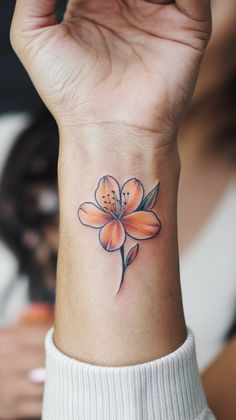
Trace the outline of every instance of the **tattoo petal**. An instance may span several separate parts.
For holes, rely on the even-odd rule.
[[[112,220],[112,216],[109,214],[105,212],[92,203],[88,202],[84,202],[79,208],[78,213],[79,220],[80,220],[82,224],[95,228],[100,228],[104,226],[104,225]]]
[[[142,240],[151,238],[155,236],[159,233],[161,227],[161,223],[154,212],[146,211],[139,211],[123,216],[121,220],[123,224],[128,235],[135,239]]]
[[[100,231],[99,238],[102,245],[105,250],[112,252],[117,250],[121,248],[123,245],[125,241],[126,236],[125,234],[125,230],[122,224],[118,219],[115,219],[105,225]]]
[[[101,178],[98,184],[98,186],[95,192],[95,197],[98,204],[101,208],[103,208],[107,209],[112,212],[112,213],[117,214],[120,208],[120,188],[118,182],[111,176],[106,175]]]
[[[111,252],[120,250],[122,266],[122,271],[118,294],[122,286],[127,267],[134,261],[138,254],[139,248],[138,243],[130,249],[125,258],[125,252],[124,245],[127,235],[134,239],[141,240],[152,238],[159,234],[161,227],[161,223],[156,214],[151,210],[155,205],[159,190],[159,182],[144,198],[144,189],[142,183],[136,178],[132,178],[127,181],[121,189],[118,183],[114,177],[106,175],[99,180],[95,195],[97,204],[86,202],[79,207],[78,216],[81,223],[88,226],[99,229],[99,239],[101,244],[105,250]]]
[[[141,183],[138,179],[134,178],[133,178],[129,180],[123,185],[121,192],[121,199],[124,206],[124,209],[123,214],[127,214],[132,212],[137,209],[142,201],[144,193],[144,191],[143,187]]]

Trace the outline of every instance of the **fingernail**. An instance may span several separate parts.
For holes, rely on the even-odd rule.
[[[45,368],[36,368],[38,369],[34,369],[29,372],[29,375],[28,375],[31,382],[40,384],[45,382]]]

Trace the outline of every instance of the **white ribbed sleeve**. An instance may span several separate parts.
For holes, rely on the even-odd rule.
[[[214,420],[215,418],[208,408],[200,380],[196,359],[194,337],[192,331],[188,328],[188,336],[183,345],[174,352],[157,360],[138,365],[125,367],[103,367],[91,365],[74,360],[61,353],[56,347],[53,341],[53,330],[49,331],[46,341],[46,378],[43,409],[43,420]]]

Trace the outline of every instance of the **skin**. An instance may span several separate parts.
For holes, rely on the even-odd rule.
[[[43,384],[34,384],[29,380],[28,375],[31,370],[44,365],[44,339],[48,328],[42,327],[17,326],[6,329],[0,331],[0,420],[11,420],[36,418],[40,417],[42,401]]]
[[[235,365],[236,343],[236,337],[229,342],[218,356],[205,371],[202,377],[203,383],[209,404],[219,420],[234,420],[236,415],[235,388],[235,382],[236,370]]]
[[[174,4],[155,4],[142,1],[112,2],[104,0],[99,3],[70,0],[64,20],[60,25],[56,24],[54,12],[55,1],[17,0],[11,33],[12,44],[27,70],[42,98],[56,119],[60,133],[59,182],[60,208],[60,235],[55,330],[55,344],[66,354],[90,363],[112,366],[139,363],[166,355],[181,345],[186,337],[186,329],[182,305],[179,279],[176,210],[179,172],[179,161],[176,144],[176,133],[193,91],[202,57],[211,32],[211,17],[209,0],[179,0]],[[143,246],[142,259],[138,270],[130,270],[129,279],[117,299],[114,294],[116,288],[112,281],[107,281],[112,275],[119,280],[118,254],[113,254],[105,259],[104,250],[98,248],[91,232],[80,226],[75,218],[79,203],[86,201],[88,194],[105,171],[117,177],[122,184],[133,172],[137,178],[141,179],[146,190],[160,178],[166,195],[160,194],[159,212],[165,229],[156,248],[157,238]],[[78,191],[77,179],[84,180]],[[91,265],[91,256],[96,266],[96,272]]]
[[[202,57],[211,32],[211,20],[210,3],[206,0],[180,0],[173,4],[160,5],[142,1],[112,2],[105,0],[99,3],[70,0],[63,22],[57,26],[54,13],[55,1],[44,0],[39,3],[31,0],[17,0],[11,33],[12,45],[23,62],[42,98],[56,119],[60,130],[59,184],[60,206],[60,236],[55,329],[55,342],[64,353],[88,362],[109,365],[133,364],[163,356],[177,348],[186,339],[186,329],[183,312],[179,279],[176,210],[177,191],[179,174],[179,161],[176,144],[176,133],[193,91]],[[153,246],[157,239],[144,245],[139,270],[130,271],[129,279],[118,300],[114,300],[115,284],[106,281],[112,274],[119,279],[118,255],[113,253],[108,260],[93,238],[93,233],[78,225],[78,221],[74,218],[79,204],[86,201],[88,194],[88,185],[96,185],[98,179],[104,174],[104,170],[124,182],[134,173],[137,178],[142,179],[145,190],[155,184],[159,176],[164,187],[159,206],[162,224],[167,227],[163,232],[159,247]],[[96,272],[91,267],[90,253],[96,264]],[[83,183],[78,191],[76,179],[83,179]],[[115,155],[112,150],[116,144]]]
[[[91,127],[96,134],[94,149],[97,143],[104,151],[107,147],[106,136],[111,126],[115,126],[136,145],[142,141],[146,147],[156,157],[162,168],[168,168],[160,159],[160,155],[174,163],[175,171],[170,181],[171,193],[175,195],[179,170],[175,139],[181,118],[192,93],[202,55],[210,32],[210,23],[208,2],[202,0],[200,8],[194,1],[180,1],[179,5],[186,13],[177,13],[174,5],[162,6],[140,3],[140,9],[135,7],[135,2],[129,1],[130,11],[125,8],[122,17],[109,9],[105,1],[99,4],[99,10],[94,10],[89,2],[79,7],[76,1],[70,2],[65,22],[60,27],[56,27],[52,11],[52,2],[46,2],[44,11],[30,1],[18,1],[11,37],[13,45],[32,78],[41,96],[57,120],[61,133],[61,152],[62,160],[69,159],[72,153],[77,152],[77,146],[71,148],[67,145],[80,131],[82,137],[89,138],[86,127]],[[131,363],[165,354],[185,339],[183,318],[179,315],[174,342],[170,343],[160,332],[158,338],[162,343],[162,348],[150,352],[150,341],[145,354],[136,355],[137,360],[129,360],[118,352],[115,363]],[[61,304],[59,295],[58,307],[56,343],[65,353],[74,355],[82,360],[84,356],[78,353],[78,347],[66,349],[66,341],[60,312]],[[69,206],[65,206],[64,183],[65,179],[63,165],[59,165],[62,174],[61,179],[62,214],[68,217]],[[92,362],[109,364],[115,362],[110,358],[108,345],[108,353],[101,355],[90,355]],[[68,275],[68,262],[61,259],[61,277]],[[105,13],[113,14],[109,28],[103,26],[107,21]],[[166,77],[166,69],[170,69],[170,65],[177,70]],[[66,249],[65,236],[61,237],[61,249]],[[169,51],[169,59],[162,56],[165,49]],[[170,215],[174,213],[174,206],[168,204]],[[129,147],[128,154],[133,155],[133,148]],[[202,94],[199,87],[196,101]],[[184,30],[185,23],[188,23],[188,31]],[[119,38],[121,26],[123,40]],[[188,123],[182,131],[187,133]],[[47,70],[50,65],[51,80]],[[201,13],[201,23],[197,20]],[[69,194],[69,204],[73,202]],[[194,33],[196,28],[200,36]],[[92,70],[96,63],[96,71]],[[134,163],[128,162],[132,168]],[[151,26],[152,34],[148,33]],[[91,146],[88,153],[92,154]],[[182,42],[187,39],[187,45]],[[143,91],[140,95],[140,85]]]
[[[127,6],[121,1],[112,2],[104,0],[97,6],[91,0],[85,3],[77,0],[69,1],[64,21],[60,25],[56,24],[54,12],[55,1],[44,1],[39,6],[28,0],[17,2],[11,33],[11,41],[44,101],[55,117],[61,129],[78,124],[79,118],[82,124],[118,123],[165,134],[166,139],[165,144],[173,137],[187,103],[193,90],[202,56],[211,31],[209,1],[201,0],[198,7],[195,0],[188,2],[181,0],[175,4],[161,5],[140,1],[129,1]],[[142,101],[140,101],[140,90],[138,86],[142,86]],[[46,70],[50,64],[50,76]],[[173,65],[176,71],[170,71]],[[168,49],[169,55],[163,54]]]

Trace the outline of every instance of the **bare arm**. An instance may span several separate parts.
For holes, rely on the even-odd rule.
[[[141,130],[134,130],[124,126],[111,125],[101,128],[95,127],[91,134],[88,129],[70,130],[63,141],[74,139],[70,146],[61,151],[59,163],[59,180],[61,199],[61,230],[58,272],[56,326],[55,340],[57,345],[67,354],[86,362],[104,365],[120,365],[133,364],[155,359],[173,351],[182,344],[186,336],[179,281],[177,240],[176,235],[176,204],[179,164],[175,146],[167,152],[154,147],[157,136]],[[160,186],[154,205],[150,210],[138,209],[146,195],[156,186],[159,180]],[[135,255],[135,259],[125,268],[130,249]],[[99,144],[93,145],[94,134],[99,136]]]
[[[58,25],[54,19],[55,0],[18,0],[12,31],[12,42],[43,99],[57,120],[60,131],[59,183],[60,201],[60,241],[56,309],[55,342],[64,353],[87,362],[104,365],[119,365],[132,364],[155,359],[169,353],[182,344],[186,336],[179,279],[176,216],[176,205],[179,171],[179,162],[176,146],[176,135],[180,121],[192,94],[201,60],[210,32],[210,6],[207,0],[181,0],[169,5],[152,4],[141,0],[88,2],[70,0],[63,23]],[[145,208],[143,200],[159,181],[160,186],[156,201]],[[126,267],[128,251],[138,245],[133,251],[133,261]],[[128,189],[121,186],[131,179]],[[108,202],[111,198],[117,203],[113,206]]]
[[[236,345],[236,337],[234,337],[225,347],[224,349],[205,371],[202,376],[203,385],[204,387],[209,405],[214,412],[218,420],[234,420],[236,416],[235,388],[236,384],[236,369],[235,365]]]

